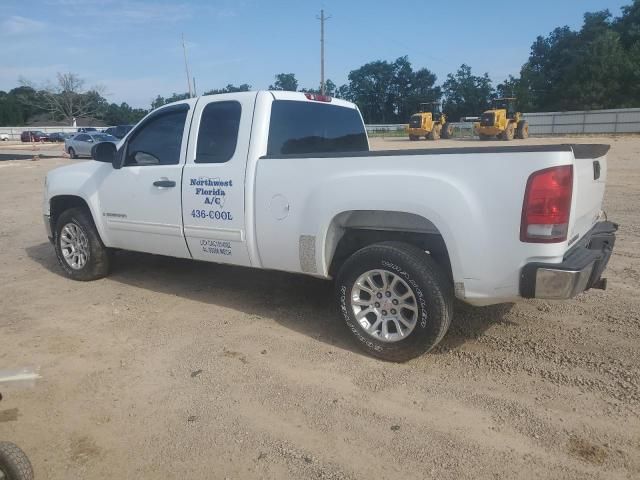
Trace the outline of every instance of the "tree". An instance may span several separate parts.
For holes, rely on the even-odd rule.
[[[227,86],[221,89],[213,89],[205,92],[204,95],[220,94],[224,93],[245,92],[251,90],[251,85],[247,84],[243,84],[236,86],[232,84],[228,84]]]
[[[298,82],[296,78],[294,73],[280,73],[275,76],[276,82],[275,80],[274,84],[269,86],[269,90],[295,91],[297,91],[298,87]]]
[[[633,0],[632,4],[627,6],[622,7],[622,13],[621,17],[615,19],[612,24],[612,28],[620,34],[623,47],[628,50],[632,49],[640,43],[640,0]]]
[[[119,105],[112,103],[108,106],[102,118],[109,125],[135,124],[149,112],[145,109],[135,108],[135,109],[124,102]]]
[[[47,112],[52,120],[61,120],[71,123],[73,118],[90,117],[95,117],[107,102],[102,96],[104,88],[100,86],[95,86],[89,89],[84,88],[85,81],[74,73],[57,73],[56,82],[47,84],[39,91],[37,97],[27,101],[35,102],[35,106]],[[32,84],[25,79],[21,80],[22,86],[33,88]]]
[[[545,111],[560,110],[576,110],[638,106],[640,102],[640,0],[634,0],[632,4],[622,8],[622,16],[614,19],[608,10],[585,13],[581,30],[575,31],[566,26],[557,28],[546,37],[539,36],[532,46],[528,61],[522,66],[520,80],[520,95],[524,97],[526,106],[531,110]]]
[[[487,73],[482,76],[476,76],[472,74],[471,67],[463,63],[455,74],[448,74],[447,79],[443,85],[443,89],[445,97],[444,109],[450,121],[457,121],[464,116],[477,116],[488,107],[492,96],[493,90],[491,81]]]
[[[325,95],[334,97],[337,90],[337,87],[333,81],[328,78],[325,82]],[[300,89],[301,92],[319,94],[321,93],[321,87],[320,85],[316,88],[309,88],[311,89],[303,88]]]
[[[189,93],[173,93],[170,97],[166,98],[159,95],[152,101],[151,106],[152,110],[160,107],[166,104],[172,103],[177,101],[184,100],[190,98]]]
[[[374,123],[405,122],[411,114],[417,111],[418,104],[422,102],[439,101],[441,94],[441,90],[435,86],[436,76],[425,68],[414,72],[408,59],[405,55],[392,62],[380,60],[368,63],[355,70],[351,71],[348,77],[349,84],[338,89],[338,96],[354,102],[358,105],[366,122]]]

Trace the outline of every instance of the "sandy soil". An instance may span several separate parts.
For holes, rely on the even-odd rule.
[[[607,479],[640,478],[640,163],[640,137],[529,139],[527,143],[604,142],[612,144],[606,207],[610,219],[621,223],[616,251],[608,269],[609,291],[593,291],[566,302],[533,301],[476,309],[458,304],[453,326],[437,351],[402,365],[385,363],[360,354],[334,311],[330,283],[277,272],[249,270],[134,253],[119,253],[112,276],[94,283],[78,283],[64,278],[44,234],[40,210],[43,177],[49,169],[71,162],[67,159],[0,161],[0,370],[25,366],[39,367],[42,378],[32,389],[3,389],[4,399],[0,404],[0,439],[15,441],[30,455],[38,479],[86,479],[125,478],[148,479],[274,478]],[[464,141],[410,142],[404,139],[373,139],[374,149],[471,145]]]

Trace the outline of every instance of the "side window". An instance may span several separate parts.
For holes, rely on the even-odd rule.
[[[235,152],[238,136],[241,112],[241,108],[240,103],[233,101],[212,102],[205,106],[203,111],[198,135],[197,148],[195,163],[224,163],[231,159]]]
[[[127,144],[125,166],[168,165],[178,164],[180,159],[180,153],[187,111],[171,111],[153,118],[140,128]]]
[[[74,138],[78,141],[81,141],[86,142],[89,138],[89,136],[85,134],[81,134]]]

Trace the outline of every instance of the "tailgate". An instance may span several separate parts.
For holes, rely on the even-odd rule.
[[[572,214],[573,224],[568,237],[570,245],[583,236],[591,229],[598,219],[601,212],[605,189],[607,169],[607,159],[606,155],[609,149],[609,145],[599,144],[588,144],[580,145],[576,144],[572,146],[575,160],[574,167],[574,209]]]

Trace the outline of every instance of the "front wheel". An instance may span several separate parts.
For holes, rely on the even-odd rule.
[[[518,124],[516,133],[516,137],[519,139],[525,139],[529,137],[529,126],[527,121],[523,120],[522,120],[518,122]]]
[[[32,466],[27,456],[21,449],[11,442],[0,442],[0,480],[33,480],[34,476]]]
[[[85,208],[73,208],[63,212],[56,222],[55,237],[55,250],[58,261],[67,275],[74,280],[87,281],[98,279],[108,275],[110,267],[110,252],[101,240],[90,213]]]
[[[71,159],[77,159],[78,157],[75,151],[72,147],[69,147],[68,152]]]
[[[448,122],[443,125],[441,133],[441,137],[444,139],[450,139],[453,135],[453,126],[449,123]]]
[[[515,133],[515,128],[514,124],[510,122],[505,129],[501,135],[501,139],[506,141],[510,141],[514,139]]]
[[[431,131],[427,134],[426,139],[431,140],[438,140],[440,137],[440,126],[435,124],[434,124]]]
[[[398,242],[384,242],[363,248],[350,257],[341,268],[336,283],[338,303],[341,315],[360,346],[371,355],[389,361],[405,361],[425,353],[438,344],[448,330],[453,312],[453,291],[451,282],[431,257],[424,251],[411,245]]]

